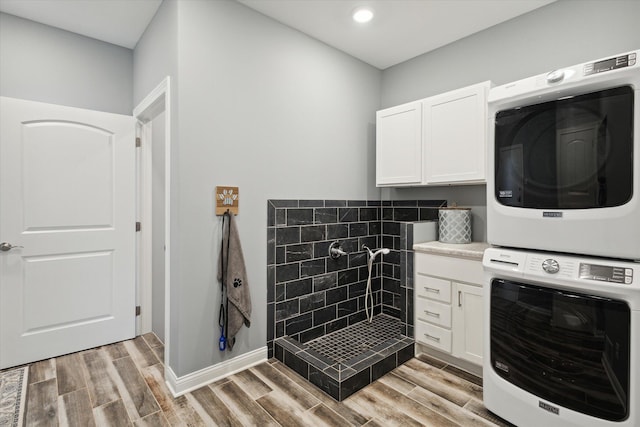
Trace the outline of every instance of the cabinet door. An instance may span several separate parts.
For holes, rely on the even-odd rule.
[[[482,83],[428,98],[424,102],[424,177],[425,184],[462,183],[480,183],[485,182],[486,144],[486,137],[487,96],[490,82]]]
[[[422,175],[422,102],[414,102],[383,110],[377,112],[376,141],[376,182],[377,186],[415,185],[421,183]]]
[[[482,366],[483,344],[483,296],[482,287],[459,283],[455,283],[455,291],[453,305],[453,324],[452,328],[453,346],[453,355],[477,364]]]

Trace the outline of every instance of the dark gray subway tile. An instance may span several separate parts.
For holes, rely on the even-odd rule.
[[[305,226],[301,227],[301,242],[309,242],[326,240],[326,226],[322,225],[314,225],[310,226]]]
[[[300,243],[300,227],[284,227],[282,228],[276,228],[276,245],[284,245],[291,244]]]
[[[382,228],[382,222],[378,221],[371,221],[373,222],[369,222],[369,234],[374,237],[381,234]]]
[[[400,263],[400,253],[403,251],[395,250],[390,250],[389,254],[384,255],[383,257],[384,263],[394,264],[395,265],[399,265]]]
[[[390,207],[383,207],[382,210],[382,215],[381,219],[384,221],[392,221],[393,219],[393,217],[394,209]]]
[[[276,303],[275,308],[275,321],[278,322],[282,320],[286,319],[299,314],[299,301],[296,299],[292,300]],[[277,338],[282,335],[276,335]]]
[[[275,228],[271,227],[267,229],[267,265],[271,265],[275,263]]]
[[[394,236],[388,235],[383,235],[382,238],[382,247],[384,247],[390,249],[394,249]]]
[[[414,286],[414,252],[412,251],[406,253],[406,266],[405,287],[412,289]]]
[[[379,200],[368,200],[367,202],[367,206],[381,206],[382,204],[383,203]]]
[[[313,277],[313,291],[316,292],[326,290],[337,286],[337,273],[333,272]]]
[[[298,206],[302,208],[305,207],[323,207],[324,205],[324,201],[322,200],[299,200],[298,202]]]
[[[314,222],[317,224],[322,224],[337,223],[337,208],[316,208],[315,213]]]
[[[276,310],[276,322],[275,337],[278,338],[284,336],[284,324],[285,324],[284,320],[278,321],[277,312]],[[297,299],[295,302],[297,303]]]
[[[375,221],[379,220],[379,218],[380,208],[374,207],[364,207],[359,209],[359,221]]]
[[[273,200],[274,199],[270,200],[270,202],[273,206],[277,208],[298,207],[298,200],[287,199],[277,200]]]
[[[312,290],[312,279],[310,278],[303,279],[290,282],[285,284],[286,294],[286,299],[290,299],[304,295],[309,294]]]
[[[329,256],[329,248],[333,241],[320,241],[322,242],[318,242],[314,243],[314,258],[325,258]]]
[[[298,279],[299,277],[300,266],[299,263],[294,263],[290,264],[284,264],[276,266],[276,283],[280,283],[284,282]]]
[[[347,201],[345,200],[325,200],[325,207],[343,207],[347,206]]]
[[[326,259],[322,258],[315,259],[306,261],[302,261],[300,265],[300,271],[301,277],[305,277],[314,276],[326,273],[325,266],[325,260]]]
[[[349,285],[348,288],[348,298],[355,298],[360,296],[365,295],[366,289],[366,282],[362,281],[364,282],[357,282]]]
[[[394,207],[415,207],[419,206],[417,200],[395,200],[391,202]]]
[[[347,323],[348,321],[346,317],[342,317],[344,318],[339,318],[334,321],[325,324],[325,328],[326,334],[342,329],[348,325]]]
[[[275,301],[277,302],[281,302],[285,300],[285,295],[286,295],[285,291],[286,287],[286,283],[279,283],[275,285]]]
[[[337,309],[337,313],[338,317],[350,316],[358,311],[358,300],[354,298],[338,303]]]
[[[286,209],[276,209],[275,218],[276,227],[277,226],[281,226],[286,225]]]
[[[420,208],[420,212],[419,219],[421,221],[434,220],[438,220],[438,209],[434,208]]]
[[[343,249],[347,254],[351,254],[362,251],[361,247],[358,246],[359,241],[358,238],[346,238],[348,239],[344,239],[340,242]]]
[[[327,239],[330,240],[344,238],[348,237],[349,233],[349,229],[348,224],[331,224],[327,226]]]
[[[300,313],[305,313],[321,308],[325,306],[325,292],[317,292],[300,297],[299,303],[300,307]]]
[[[418,206],[421,207],[433,207],[438,208],[440,207],[447,206],[447,200],[442,199],[439,199],[435,200],[418,200]]]
[[[312,319],[312,313],[307,313],[297,316],[293,317],[286,320],[285,331],[287,335],[292,335],[311,328],[313,324]]]
[[[270,201],[268,201],[267,206],[267,227],[272,227],[276,225],[275,220],[275,213],[276,209]]]
[[[368,253],[355,253],[349,255],[349,266],[350,268],[363,266],[367,265],[369,256]]]
[[[275,301],[275,266],[269,265],[267,268],[267,302],[270,303]]]
[[[350,223],[349,226],[349,236],[352,237],[358,237],[365,236],[369,234],[369,230],[368,223],[364,222],[359,222],[357,223]]]
[[[347,285],[359,281],[359,270],[356,268],[349,268],[351,269],[341,271],[337,273],[338,280],[337,284],[340,286]]]
[[[363,245],[368,247],[372,250],[374,250],[378,248],[377,241],[377,236],[373,236],[369,235],[369,236],[359,238],[358,243],[358,247],[359,247],[361,251],[365,251],[365,249],[363,249]]]
[[[324,335],[324,327],[325,326],[321,325],[320,326],[314,327],[311,329],[304,331],[300,333],[300,338],[299,338],[301,343],[305,343],[316,338],[320,337]],[[302,355],[307,352],[301,352],[300,355]]]
[[[287,209],[287,225],[290,226],[300,225],[313,224],[313,208],[301,208],[299,209]]]
[[[411,221],[417,221],[419,218],[419,212],[418,214],[419,209],[417,208],[394,208],[394,221],[401,221],[399,222],[406,221],[404,222]]]
[[[304,243],[306,244],[288,245],[286,247],[286,262],[289,263],[299,261],[307,260],[313,258],[313,245],[309,243]]]
[[[325,292],[325,301],[327,306],[339,303],[347,299],[348,290],[346,286],[342,287],[334,288],[330,289]]]
[[[305,361],[299,358],[299,357],[287,350],[284,350],[284,364],[292,369],[308,381],[309,375],[309,364]],[[287,335],[290,335],[287,331]]]
[[[275,321],[275,304],[273,303],[268,303],[267,306],[267,324],[269,325],[273,325]],[[274,337],[274,329],[274,327],[267,328],[267,341],[273,341]]]
[[[367,201],[363,200],[351,200],[347,201],[347,206],[352,207],[356,207],[367,206]]]
[[[338,214],[339,223],[340,222],[354,222],[358,221],[358,209],[356,208],[340,208]]]
[[[284,246],[278,246],[280,247],[276,247],[275,254],[275,258],[276,264],[282,264],[286,263],[286,247]]]
[[[322,325],[326,323],[330,322],[336,319],[337,313],[337,306],[334,304],[327,307],[321,308],[313,312],[313,322],[314,326]]]
[[[342,257],[335,259],[330,258],[326,258],[326,272],[330,272],[343,270],[347,268],[348,268],[348,257],[346,256],[342,256]]]
[[[383,225],[383,229],[382,231],[384,235],[388,235],[399,236],[400,234],[400,225],[398,222],[388,221],[384,221],[382,225]]]

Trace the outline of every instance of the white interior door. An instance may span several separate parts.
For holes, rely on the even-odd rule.
[[[135,123],[133,117],[15,99],[0,96],[0,241],[17,247],[0,252],[0,369],[131,338],[135,335]]]

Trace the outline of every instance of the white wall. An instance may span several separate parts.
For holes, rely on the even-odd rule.
[[[130,115],[132,111],[133,75],[133,54],[131,50],[0,12],[0,95],[30,100]]]
[[[551,4],[436,50],[390,68],[383,71],[382,102],[383,108],[426,97],[489,79],[499,85],[562,67],[640,48],[640,31],[637,26],[640,13],[640,2],[636,0],[560,0]],[[472,208],[474,220],[474,240],[486,240],[486,186],[473,186],[469,187],[445,187],[425,189],[409,189],[383,190],[383,198],[388,199],[431,199],[444,198]]]

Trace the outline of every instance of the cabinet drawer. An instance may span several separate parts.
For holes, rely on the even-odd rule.
[[[422,275],[423,274],[416,274],[416,287],[415,291],[418,296],[447,303],[451,303],[451,283],[450,281]]]
[[[451,353],[451,331],[419,320],[415,324],[416,340],[423,344],[432,346],[448,353]]]
[[[440,302],[430,300],[420,297],[416,298],[415,314],[417,319],[445,327],[451,328],[451,305]]]

